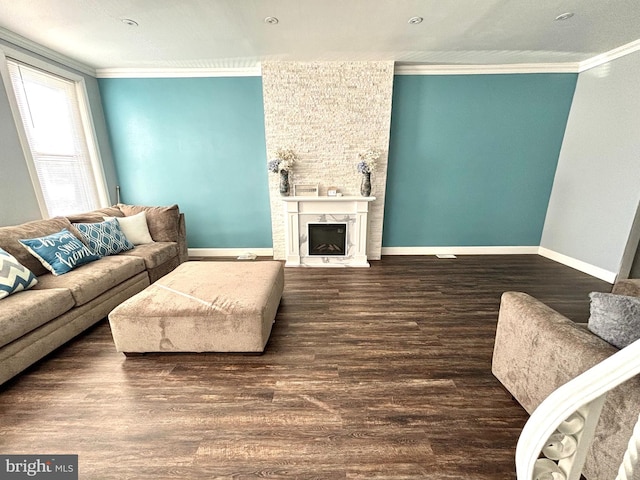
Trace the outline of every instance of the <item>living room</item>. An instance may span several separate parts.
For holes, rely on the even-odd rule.
[[[617,13],[605,12],[598,1],[572,7],[573,17],[556,21],[563,8],[492,1],[469,12],[434,4],[381,2],[380,12],[359,2],[346,7],[334,2],[311,11],[286,3],[242,8],[220,1],[219,11],[195,2],[158,11],[150,5],[116,2],[77,12],[81,19],[70,21],[61,2],[48,28],[36,28],[43,5],[18,6],[16,2],[0,2],[0,47],[8,58],[19,52],[84,78],[110,204],[178,205],[185,216],[189,255],[193,258],[227,258],[249,253],[284,261],[284,218],[277,177],[266,169],[277,148],[292,148],[298,157],[292,169],[292,185],[319,184],[319,197],[333,188],[345,196],[359,195],[358,154],[374,147],[382,152],[373,174],[368,253],[373,268],[325,273],[324,269],[285,269],[290,290],[285,290],[272,355],[298,330],[304,339],[331,334],[328,317],[335,315],[337,331],[349,337],[348,322],[384,317],[384,295],[426,294],[418,287],[441,280],[415,266],[461,278],[451,292],[438,282],[431,299],[390,309],[410,330],[416,327],[407,311],[446,317],[466,284],[476,297],[465,308],[465,320],[475,311],[484,322],[478,332],[478,358],[485,363],[490,357],[497,314],[497,291],[510,289],[510,277],[586,322],[589,290],[608,291],[617,279],[637,275],[640,159],[638,133],[640,101],[635,85],[639,76],[638,6],[628,3]],[[43,218],[15,123],[8,92],[0,88],[0,109],[4,188],[0,192],[0,227]],[[98,360],[80,374],[114,375],[126,381],[133,364],[173,383],[182,367],[196,392],[199,363],[168,367],[174,356],[146,366],[98,347],[109,342],[107,326],[72,344],[52,364],[72,362],[73,354],[90,361],[87,344],[99,349]],[[307,362],[339,353],[292,350],[267,368],[240,357],[209,360],[223,363],[227,379],[243,363],[260,372],[292,366],[291,376]],[[433,463],[444,470],[403,474],[398,460],[396,478],[457,478],[456,456]],[[512,444],[505,445],[498,475],[476,463],[465,478],[511,478]],[[199,44],[190,51],[186,43],[198,13],[212,15],[210,8],[220,15],[205,26],[212,38],[194,35]],[[183,36],[166,36],[169,13],[184,17]],[[385,278],[398,268],[416,272],[417,277],[390,286]],[[300,390],[298,400],[331,410],[326,398]],[[30,373],[38,390],[50,388],[43,382],[54,368],[46,366]],[[336,306],[347,291],[362,298],[343,303],[347,316],[328,303],[332,289]],[[110,478],[94,451],[91,478]],[[367,472],[329,470],[320,478],[351,478]],[[110,36],[92,38],[92,13]],[[171,478],[150,468],[128,478]],[[318,378],[334,375],[335,358],[319,368]],[[201,441],[201,457],[226,454]],[[243,460],[238,452],[228,455],[251,470],[250,451]],[[559,278],[526,277],[529,267]],[[296,313],[325,321],[295,324]],[[363,39],[354,40],[349,21],[363,29]],[[247,449],[275,449],[274,445],[247,442]],[[142,468],[151,460],[142,457],[124,462]],[[310,478],[298,464],[289,477]],[[240,36],[229,42],[225,22]],[[200,472],[225,477],[206,464]],[[490,299],[480,297],[486,276]],[[526,417],[512,406],[516,425]],[[435,376],[435,387],[455,381]],[[359,17],[363,14],[379,26],[375,30]],[[269,471],[268,454],[261,450],[263,467]],[[565,295],[544,288],[544,283],[566,291]],[[391,27],[380,26],[385,16],[396,23]],[[437,259],[433,255],[459,255],[457,259]],[[288,449],[305,447],[302,437]],[[375,271],[391,262],[389,274]],[[434,336],[443,350],[442,330]],[[209,371],[207,381],[222,381],[215,375]],[[420,23],[407,22],[416,15],[424,17]],[[312,288],[327,293],[314,299]],[[510,424],[510,442],[518,427]],[[393,478],[387,469],[379,478]]]

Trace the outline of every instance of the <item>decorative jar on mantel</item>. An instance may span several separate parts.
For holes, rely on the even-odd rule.
[[[380,156],[380,151],[373,149],[369,149],[366,151],[358,154],[359,161],[357,164],[357,171],[363,175],[361,182],[360,194],[364,197],[369,197],[371,194],[371,173],[374,171],[376,162]]]
[[[281,195],[284,196],[289,196],[290,194],[290,190],[289,171],[284,169],[280,171],[280,177],[279,190]]]
[[[279,191],[282,196],[290,196],[290,171],[298,156],[290,149],[277,149],[274,159],[268,161],[267,166],[269,171],[273,173],[279,173]]]
[[[360,192],[362,196],[367,197],[371,196],[371,173],[369,172],[363,172],[362,176],[362,180],[360,188]]]

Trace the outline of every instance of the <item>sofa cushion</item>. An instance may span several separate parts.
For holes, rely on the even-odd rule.
[[[108,207],[78,214],[70,215],[66,217],[71,223],[98,223],[104,221],[104,216],[113,217],[120,217],[125,216],[118,207],[112,206],[113,207]]]
[[[155,242],[150,244],[138,245],[132,250],[123,253],[122,255],[127,255],[142,258],[144,261],[147,269],[153,269],[178,256],[178,248],[176,242]]]
[[[589,330],[604,340],[618,348],[623,348],[640,338],[640,298],[636,297],[597,292],[591,292],[590,297],[591,301],[588,325]]]
[[[39,282],[34,288],[38,289],[59,288],[65,288],[70,290],[77,306],[84,304],[124,281],[145,270],[144,261],[139,258],[121,255],[104,257],[97,261],[82,266],[62,276],[45,275],[38,278]]]
[[[178,240],[179,232],[179,224],[180,214],[178,205],[174,205],[167,207],[158,207],[136,206],[121,204],[117,205],[126,216],[134,215],[143,211],[145,212],[149,231],[153,240],[159,242],[174,242]]]
[[[21,264],[10,254],[0,248],[0,299],[19,291],[26,290],[32,287],[37,283],[37,279],[33,273]]]
[[[61,275],[69,272],[73,269],[79,266],[99,259],[100,257],[92,252],[89,248],[66,228],[59,232],[39,238],[21,239],[20,241],[30,253],[36,257],[45,267],[55,275]]]
[[[101,256],[113,255],[131,249],[135,246],[130,242],[122,231],[117,219],[113,219],[97,223],[74,223],[73,225],[77,228],[92,251]]]
[[[48,272],[38,259],[28,252],[19,241],[21,239],[40,237],[58,232],[64,228],[74,231],[71,224],[65,217],[56,217],[51,219],[34,221],[14,226],[0,227],[0,247],[16,258],[18,262],[30,270],[37,276],[45,274]]]
[[[31,331],[43,325],[73,308],[74,301],[70,291],[66,289],[52,289],[40,290],[33,289],[17,293],[0,301],[0,347],[4,346]]]
[[[141,212],[135,215],[122,217],[118,217],[117,220],[122,230],[126,236],[133,245],[152,243],[153,241],[148,228],[145,212]],[[104,217],[108,220],[115,217]]]

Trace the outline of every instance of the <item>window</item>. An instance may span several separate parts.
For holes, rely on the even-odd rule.
[[[81,79],[71,79],[26,64],[11,58],[7,58],[8,70],[20,117],[29,151],[25,153],[32,177],[44,214],[49,217],[89,211],[107,205],[104,178],[94,145],[92,129],[87,127],[88,115]]]

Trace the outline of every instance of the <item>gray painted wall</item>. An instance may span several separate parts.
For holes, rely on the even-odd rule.
[[[561,151],[540,246],[614,273],[618,273],[640,198],[640,90],[636,87],[640,74],[640,52],[636,52],[580,74],[578,81]]]
[[[100,93],[97,79],[91,76],[83,75],[84,77],[95,131],[108,190],[111,205],[116,203],[116,186],[118,183],[118,178],[112,151]]]
[[[0,76],[0,172],[2,172],[2,188],[0,188],[0,226],[12,225],[42,218],[31,180],[28,171],[11,111],[6,91]],[[117,183],[117,177],[110,145],[97,81],[94,77],[90,76],[43,58],[7,42],[0,40],[0,50],[5,45],[55,65],[76,74],[84,77],[101,157],[111,202],[115,203],[115,187]]]

